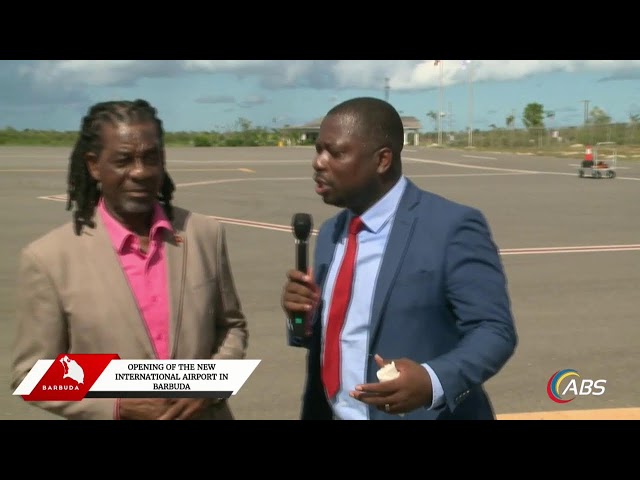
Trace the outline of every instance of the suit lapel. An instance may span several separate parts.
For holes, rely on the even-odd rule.
[[[170,357],[174,358],[176,354],[178,345],[180,328],[182,320],[183,301],[186,272],[186,263],[188,246],[187,239],[184,230],[184,217],[181,211],[174,209],[176,217],[173,222],[174,233],[165,232],[165,241],[164,245],[167,264],[167,276],[169,292],[170,315],[169,318],[169,347]]]
[[[370,329],[369,344],[370,348],[375,340],[383,312],[384,305],[386,304],[391,287],[398,272],[399,267],[407,249],[416,220],[413,208],[417,204],[419,191],[413,184],[409,182],[399,204],[384,253],[374,294]]]
[[[89,241],[84,242],[87,248],[88,262],[95,270],[95,278],[101,280],[102,285],[97,288],[102,288],[110,298],[110,302],[120,313],[120,319],[114,319],[114,322],[122,321],[130,328],[132,335],[140,344],[150,358],[155,358],[154,350],[140,311],[126,277],[121,267],[119,259],[98,212],[95,213],[95,229],[83,228],[83,234]]]

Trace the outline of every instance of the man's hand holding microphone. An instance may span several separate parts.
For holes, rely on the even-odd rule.
[[[310,335],[310,316],[320,301],[320,289],[314,282],[312,269],[308,266],[308,240],[313,224],[311,215],[304,213],[296,213],[292,219],[292,228],[296,241],[296,268],[287,271],[287,281],[284,287],[282,297],[282,306],[288,317],[293,335],[300,338]]]

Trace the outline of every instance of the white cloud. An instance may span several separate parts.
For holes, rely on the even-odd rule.
[[[196,103],[220,104],[236,104],[235,96],[225,95],[210,95],[208,96],[202,96],[195,99]]]
[[[473,60],[467,70],[463,69],[461,60],[443,60],[442,79],[439,67],[434,66],[434,60],[47,60],[43,61],[7,62],[0,63],[0,86],[8,92],[14,91],[31,92],[38,101],[45,101],[47,95],[59,102],[71,98],[83,99],[86,88],[94,86],[130,86],[145,78],[163,78],[207,73],[216,74],[222,73],[255,78],[263,87],[273,89],[300,87],[323,89],[370,88],[381,89],[387,77],[392,91],[434,89],[442,82],[444,86],[466,82],[469,67],[475,82],[518,80],[542,73],[590,71],[602,75],[601,81],[623,80],[640,77],[640,60]],[[0,99],[10,99],[8,94],[0,95]]]
[[[491,81],[509,81],[522,79],[541,74],[559,72],[593,72],[608,76],[602,80],[624,79],[640,73],[640,61],[602,60],[473,60],[463,68],[462,60],[443,60],[442,83],[445,86],[466,82],[470,72],[474,82]],[[440,68],[435,66],[433,60],[414,62],[411,69],[399,68],[390,76],[390,86],[396,90],[411,90],[437,87],[440,83]]]
[[[88,86],[129,85],[144,77],[161,77],[199,73],[233,73],[245,76],[256,76],[265,84],[273,88],[304,85],[319,86],[327,83],[327,78],[332,81],[331,88],[377,88],[385,78],[390,78],[390,84],[394,90],[432,88],[439,84],[439,68],[434,65],[434,60],[274,60],[143,60],[48,60],[44,61],[32,61],[20,67],[20,73],[38,85],[51,85],[65,82]],[[628,75],[631,70],[640,70],[639,60],[473,60],[471,64],[475,80],[516,80],[540,73],[590,71],[612,74],[616,72]],[[461,67],[461,60],[443,60],[443,81],[447,84],[463,82],[466,75]]]
[[[90,60],[67,60],[57,61],[48,60],[44,61],[33,61],[19,67],[19,71],[22,76],[30,79],[38,86],[62,84],[73,84],[85,86],[114,86],[131,85],[141,78],[148,77],[167,77],[184,71],[184,66],[175,61],[147,61],[125,60],[106,60],[102,61]]]

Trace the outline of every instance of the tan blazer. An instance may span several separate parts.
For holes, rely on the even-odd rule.
[[[122,359],[154,359],[152,344],[109,237],[99,216],[95,214],[96,228],[84,227],[81,235],[76,236],[71,223],[61,226],[25,247],[21,253],[17,298],[17,335],[12,357],[11,386],[15,389],[38,359],[54,359],[59,353],[118,353]],[[165,241],[170,297],[170,342],[172,359],[240,359],[245,357],[248,337],[247,324],[236,290],[227,252],[224,228],[215,219],[174,207],[173,225],[177,238],[166,231]],[[36,406],[69,419],[113,419],[115,399],[85,399],[79,402],[38,402]],[[227,400],[210,407],[201,417],[208,419],[233,419]]]

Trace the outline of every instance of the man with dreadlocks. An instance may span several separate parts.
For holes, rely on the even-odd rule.
[[[171,202],[175,186],[166,170],[163,126],[154,107],[144,100],[102,102],[92,106],[82,122],[80,135],[70,157],[67,210],[73,209],[73,221],[55,229],[26,247],[21,254],[18,287],[18,328],[13,354],[11,384],[15,389],[39,359],[52,359],[63,353],[117,353],[124,359],[240,359],[245,357],[248,337],[247,324],[234,283],[223,226],[211,218],[172,206]],[[34,402],[36,406],[68,419],[234,419],[227,400],[190,398],[174,399],[87,399],[77,402],[56,401]]]

